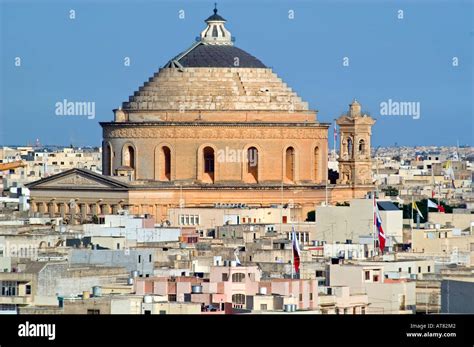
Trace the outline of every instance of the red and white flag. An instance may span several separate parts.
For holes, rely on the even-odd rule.
[[[383,253],[385,246],[386,240],[386,236],[384,231],[382,227],[382,223],[375,197],[374,198],[374,224],[376,227],[378,232],[379,246],[380,249],[382,253]]]
[[[292,244],[294,263],[294,268],[296,273],[299,273],[299,269],[301,252],[294,228],[293,226],[292,231]]]

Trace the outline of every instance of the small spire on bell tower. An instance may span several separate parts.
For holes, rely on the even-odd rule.
[[[361,106],[355,98],[354,98],[352,103],[349,105],[350,107],[349,115],[352,117],[360,116],[361,114]]]

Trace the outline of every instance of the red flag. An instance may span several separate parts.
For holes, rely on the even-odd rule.
[[[293,227],[292,236],[292,240],[294,263],[294,268],[296,273],[299,273],[300,257],[301,253],[295,231]]]
[[[434,198],[435,194],[434,188],[432,191],[432,198]]]
[[[445,213],[445,209],[442,205],[438,205],[438,212]]]

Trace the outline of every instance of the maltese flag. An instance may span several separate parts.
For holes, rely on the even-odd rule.
[[[378,232],[379,246],[379,247],[382,252],[383,253],[385,246],[386,240],[386,236],[384,231],[382,227],[382,223],[377,204],[375,198],[374,199],[374,223],[376,227]]]

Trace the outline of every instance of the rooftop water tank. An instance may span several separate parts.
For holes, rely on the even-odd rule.
[[[96,297],[100,297],[102,293],[102,288],[99,286],[94,286],[92,289],[93,296]]]
[[[262,295],[266,295],[267,293],[267,289],[266,287],[262,287],[259,289],[259,293]]]

